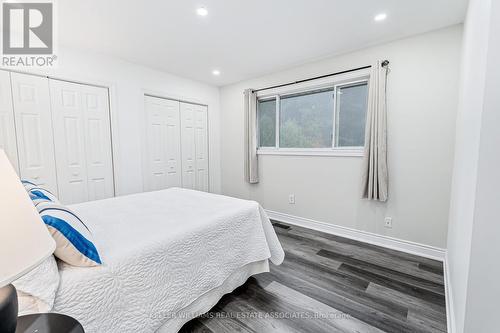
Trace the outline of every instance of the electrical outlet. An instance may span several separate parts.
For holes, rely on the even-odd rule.
[[[293,194],[289,194],[288,200],[289,204],[295,204],[295,195]]]
[[[385,222],[384,226],[387,228],[392,228],[392,217],[385,217],[384,222]]]

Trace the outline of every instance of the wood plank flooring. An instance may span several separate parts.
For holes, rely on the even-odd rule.
[[[446,317],[443,272],[442,263],[433,260],[299,227],[273,222],[274,227],[286,253],[284,263],[278,267],[271,264],[271,272],[254,276],[232,293],[224,296],[214,308],[205,316],[192,320],[181,329],[182,333],[192,332],[221,333],[228,332],[372,332],[446,332]]]

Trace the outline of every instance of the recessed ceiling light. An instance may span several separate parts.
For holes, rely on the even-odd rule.
[[[381,14],[377,14],[374,18],[374,20],[380,22],[378,21],[382,21],[386,19],[387,18],[387,14],[385,13],[379,13]]]
[[[208,14],[208,10],[204,7],[199,7],[197,10],[197,14],[201,16],[207,16]]]
[[[212,74],[216,76],[219,76],[220,75],[220,71],[216,69],[212,71]]]

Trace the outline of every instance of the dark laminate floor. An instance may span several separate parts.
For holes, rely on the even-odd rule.
[[[286,253],[285,262],[280,266],[271,265],[271,272],[254,276],[232,293],[224,296],[206,317],[193,320],[185,325],[180,332],[383,332],[446,332],[446,315],[442,264],[436,261],[363,243],[340,237],[280,223],[273,223]]]

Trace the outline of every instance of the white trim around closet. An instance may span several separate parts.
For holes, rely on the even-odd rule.
[[[90,78],[76,75],[71,77],[46,74],[39,72],[33,72],[0,68],[0,70],[28,75],[30,75],[68,82],[71,83],[81,84],[105,88],[108,90],[110,121],[111,142],[112,152],[112,164],[113,176],[114,196],[122,195],[117,181],[120,168],[117,156],[119,149],[119,129],[117,117],[118,117],[117,109],[116,88],[116,83],[108,81],[97,80]]]

